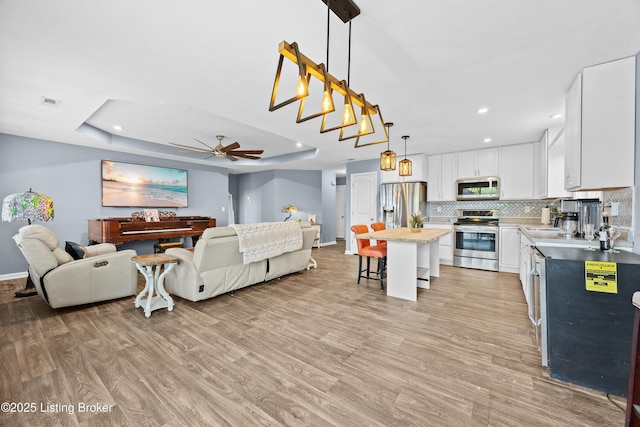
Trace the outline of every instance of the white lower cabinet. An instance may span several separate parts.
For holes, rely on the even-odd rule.
[[[439,243],[439,254],[440,264],[447,265],[453,265],[453,233],[450,233],[440,238]],[[433,223],[429,222],[424,224],[424,228],[429,228],[448,229],[453,231],[453,227],[452,223]]]
[[[499,237],[499,272],[505,272],[518,273],[520,270],[520,231],[518,226],[500,226]]]

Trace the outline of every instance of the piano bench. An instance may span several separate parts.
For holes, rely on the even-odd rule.
[[[173,248],[182,248],[183,246],[182,242],[177,241],[179,242],[159,242],[154,244],[154,253],[164,253],[166,249]]]

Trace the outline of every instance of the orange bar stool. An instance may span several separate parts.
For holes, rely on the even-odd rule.
[[[382,222],[375,222],[377,223],[372,223],[370,227],[371,227],[372,230],[377,231],[385,230],[386,228],[384,223]],[[382,246],[386,247],[388,241],[384,240],[377,240],[377,246]]]
[[[379,281],[380,279],[381,289],[384,290],[384,282],[383,282],[386,263],[387,250],[386,246],[371,245],[369,239],[364,239],[356,238],[359,258],[358,277],[357,284],[359,284],[361,278],[372,279],[376,278],[371,277],[370,264],[370,258],[377,258],[377,271],[373,274],[377,274]],[[369,231],[367,225],[352,225],[351,230],[355,235],[367,233]],[[366,269],[362,269],[362,258],[367,257],[367,264]],[[366,275],[362,274],[366,271]]]

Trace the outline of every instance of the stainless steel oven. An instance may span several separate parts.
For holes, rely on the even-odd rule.
[[[487,270],[498,271],[499,237],[499,222],[497,210],[459,210],[457,222],[454,225],[454,258],[453,262],[454,266],[480,269]]]

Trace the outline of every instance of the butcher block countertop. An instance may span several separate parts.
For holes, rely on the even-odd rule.
[[[398,228],[388,229],[372,232],[357,235],[356,238],[381,240],[423,243],[428,243],[448,234],[451,233],[452,230],[435,228],[420,228],[421,231],[416,233],[411,232],[409,227],[402,227]]]

